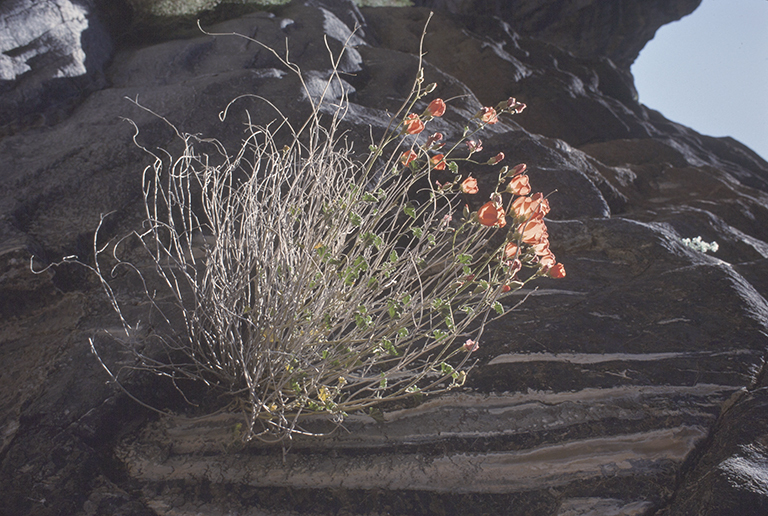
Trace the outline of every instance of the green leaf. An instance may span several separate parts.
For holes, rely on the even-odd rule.
[[[399,356],[399,353],[396,348],[393,344],[389,339],[384,338],[381,345],[383,349],[393,356]]]
[[[448,162],[448,167],[451,171],[452,173],[457,174],[458,172],[458,166],[456,162],[452,161],[450,162]]]
[[[378,235],[372,232],[368,231],[363,234],[361,238],[367,245],[373,245],[378,248],[383,244],[383,239]]]
[[[451,365],[444,362],[440,363],[441,373],[444,375],[449,375],[453,374],[455,370],[454,369]]]
[[[462,253],[457,256],[457,260],[459,263],[466,264],[470,264],[472,260],[472,256],[470,254]]]
[[[414,227],[410,229],[413,233],[415,238],[421,238],[421,237],[423,234],[423,229],[418,227]]]
[[[504,313],[504,309],[501,303],[497,301],[493,303],[492,307],[499,315],[503,315]]]
[[[358,214],[354,213],[350,213],[349,218],[350,222],[353,226],[358,227],[362,224],[362,219]]]
[[[387,387],[387,379],[384,374],[385,373],[381,373],[380,384],[380,389],[386,389]]]
[[[388,314],[392,319],[396,319],[400,318],[401,314],[401,309],[396,301],[390,299],[387,302],[388,308]]]
[[[393,263],[397,262],[398,258],[398,254],[396,250],[392,250],[389,256],[389,260],[392,264]]]
[[[403,210],[406,215],[410,217],[415,219],[416,217],[416,211],[414,206],[409,202],[404,205]]]

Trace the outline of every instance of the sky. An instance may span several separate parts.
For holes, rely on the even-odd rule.
[[[633,65],[632,70],[641,103],[662,113],[667,119],[683,124],[702,134],[713,136],[731,136],[752,149],[764,159],[768,161],[768,0],[703,0],[700,6],[691,14],[678,21],[661,27],[646,45]]]

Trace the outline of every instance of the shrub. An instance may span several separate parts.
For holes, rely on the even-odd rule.
[[[184,149],[177,158],[153,154],[155,163],[144,170],[143,185],[146,218],[143,230],[131,234],[153,266],[141,268],[120,257],[128,238],[103,246],[95,245],[95,270],[129,335],[137,331],[137,323],[127,321],[111,283],[115,270],[126,267],[140,276],[152,305],[169,321],[173,318],[158,300],[164,295],[181,315],[185,330],[179,339],[164,335],[162,360],[142,352],[135,343],[125,343],[136,359],[133,367],[179,380],[193,379],[229,395],[248,415],[244,438],[281,439],[301,431],[300,416],[326,413],[339,422],[349,412],[367,411],[384,402],[442,392],[463,384],[487,322],[505,312],[500,300],[539,276],[563,277],[565,272],[549,249],[544,217],[550,208],[546,197],[531,192],[525,165],[506,167],[501,153],[481,164],[472,158],[483,148],[477,133],[503,116],[518,113],[526,107],[513,98],[478,112],[458,139],[448,145],[440,132],[427,136],[430,122],[450,109],[442,99],[432,97],[435,85],[426,85],[420,68],[410,95],[381,138],[360,158],[339,134],[346,100],[336,104],[327,121],[321,117],[327,98],[305,95],[313,110],[308,120],[297,129],[281,115],[266,125],[248,122],[244,143],[232,154],[220,142],[176,131]],[[477,181],[460,170],[466,163],[497,169],[498,182],[488,202],[471,212],[465,197],[479,195]],[[147,287],[151,274],[164,288]],[[284,64],[302,78],[297,66],[284,60]],[[334,73],[327,88],[342,82]],[[105,366],[115,382],[119,376]],[[108,269],[105,260],[116,260]]]

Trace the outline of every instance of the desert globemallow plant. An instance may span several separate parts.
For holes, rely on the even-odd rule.
[[[101,362],[118,384],[127,369],[149,371],[172,379],[180,390],[184,380],[194,380],[245,412],[244,439],[280,440],[305,431],[301,423],[303,416],[325,414],[334,420],[403,398],[439,393],[463,385],[487,322],[505,313],[501,300],[540,276],[562,278],[566,272],[550,250],[544,218],[551,208],[545,195],[532,192],[525,164],[507,167],[502,152],[482,162],[475,158],[482,149],[481,131],[502,117],[520,113],[526,106],[512,98],[480,110],[453,141],[429,131],[430,123],[451,108],[425,83],[420,65],[411,93],[382,136],[361,157],[339,133],[347,99],[326,99],[333,83],[344,84],[334,73],[322,95],[312,95],[302,79],[311,112],[309,119],[297,128],[278,112],[276,119],[261,126],[249,120],[243,143],[232,153],[220,142],[177,131],[183,150],[178,157],[150,152],[155,161],[143,173],[144,229],[102,246],[94,237],[95,271],[130,337],[118,339],[133,356],[133,364],[118,371]],[[139,275],[153,310],[170,323],[178,313],[184,329],[175,335],[156,335],[164,352],[150,354],[137,344],[138,322],[128,320],[112,282],[120,269]],[[463,170],[485,168],[497,177],[496,188],[478,210],[471,210],[467,201],[479,195],[477,179]],[[128,248],[142,250],[151,266],[139,266],[122,257]],[[283,64],[302,78],[299,68],[285,59]]]

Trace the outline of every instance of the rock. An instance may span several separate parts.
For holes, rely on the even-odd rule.
[[[539,1],[535,0],[510,3],[503,0],[415,0],[414,5],[447,11],[471,20],[468,24],[469,28],[479,33],[488,18],[497,17],[510,25],[513,30],[546,41],[579,57],[594,59],[604,57],[609,59],[624,69],[628,69],[647,42],[651,40],[658,28],[691,13],[700,4],[702,0],[680,0],[671,2],[660,0],[624,0],[608,3],[597,0]]]
[[[112,56],[112,40],[95,13],[92,1],[62,0],[31,1],[27,0],[9,0],[0,5],[0,96],[0,125],[4,132],[12,132],[20,127],[52,123],[70,112],[74,103],[87,94],[104,86],[103,68]]]
[[[346,91],[350,102],[343,128],[360,149],[382,131],[408,94],[418,65],[418,40],[429,12],[423,8],[357,8],[347,1],[297,1],[275,13],[257,12],[202,27],[214,35],[149,39],[146,45],[119,46],[96,91],[87,91],[71,114],[44,126],[22,128],[0,139],[5,187],[0,193],[0,363],[0,490],[5,498],[0,514],[352,514],[522,514],[554,516],[597,514],[764,514],[766,506],[765,362],[768,326],[768,164],[735,140],[702,136],[637,103],[627,65],[654,29],[699,3],[622,3],[623,11],[588,1],[569,19],[553,12],[573,12],[574,3],[526,2],[513,14],[497,3],[501,17],[435,14],[426,39],[425,77],[448,102],[448,112],[431,126],[453,140],[481,107],[513,96],[529,104],[523,115],[503,119],[484,134],[481,161],[502,150],[507,164],[527,163],[533,188],[550,194],[549,230],[552,249],[569,273],[563,280],[545,279],[505,304],[510,313],[488,326],[480,340],[477,362],[462,390],[385,410],[379,415],[351,414],[340,428],[324,437],[296,436],[287,447],[238,441],[239,414],[224,412],[198,420],[171,385],[151,376],[129,375],[124,386],[132,397],[175,414],[158,416],[115,387],[90,350],[90,338],[109,368],[131,364],[114,340],[122,328],[92,274],[73,266],[54,267],[35,275],[29,272],[30,255],[36,271],[66,255],[92,260],[92,233],[101,220],[104,241],[141,227],[141,172],[152,160],[138,148],[178,150],[175,131],[147,108],[184,131],[218,138],[229,150],[239,146],[246,114],[263,124],[277,117],[274,107],[253,96],[240,98],[219,118],[232,98],[249,93],[268,99],[293,121],[305,118],[330,74],[327,44],[336,56],[346,40],[354,45],[341,63],[344,73],[327,95],[337,101]],[[126,274],[115,279],[127,318],[144,323],[136,341],[151,347],[150,330],[162,331],[161,321],[150,317],[138,283]],[[273,53],[245,39],[220,34],[239,32],[284,51],[304,70],[306,90]],[[706,254],[683,245],[683,237],[719,242],[719,251]],[[465,164],[487,196],[495,177]],[[573,19],[590,19],[584,40],[575,44]],[[323,432],[335,429],[326,419],[306,420],[306,429]],[[453,2],[455,12],[464,13],[469,3]],[[604,31],[613,26],[633,26],[633,31]]]

